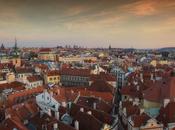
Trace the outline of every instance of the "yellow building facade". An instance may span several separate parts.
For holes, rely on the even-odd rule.
[[[44,80],[46,84],[50,84],[48,83],[55,84],[60,84],[60,76],[58,71],[51,71],[44,74]]]

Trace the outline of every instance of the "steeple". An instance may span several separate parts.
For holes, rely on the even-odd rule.
[[[111,50],[111,45],[109,45],[109,50]]]
[[[14,47],[13,47],[11,52],[11,56],[15,57],[19,57],[20,53],[20,51],[18,47],[17,46],[17,40],[15,36],[15,43]]]
[[[14,50],[17,50],[17,40],[15,36],[15,43]]]
[[[5,48],[3,43],[2,42],[0,50],[4,50]]]

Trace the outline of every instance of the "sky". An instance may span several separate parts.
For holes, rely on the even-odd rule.
[[[36,46],[43,47],[53,47],[59,45],[79,45],[85,47],[108,47],[110,44],[112,47],[123,48],[152,48],[171,47],[175,47],[175,0],[0,0],[0,43],[2,43],[6,46],[13,46],[15,37],[17,38],[19,46],[36,47]]]

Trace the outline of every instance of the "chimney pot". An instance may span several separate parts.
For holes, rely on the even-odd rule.
[[[92,115],[92,112],[90,111],[88,111],[87,114]]]
[[[79,130],[79,121],[76,120],[74,123],[75,127],[76,130]]]
[[[53,125],[54,130],[57,130],[58,129],[58,125],[59,124],[55,123]]]
[[[55,117],[58,121],[60,116],[58,111],[56,111],[55,113]]]
[[[81,107],[80,110],[82,112],[84,112],[84,108]]]

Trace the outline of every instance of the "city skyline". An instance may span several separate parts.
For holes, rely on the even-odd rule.
[[[18,0],[0,0],[0,42],[7,46],[12,46],[14,43],[14,37],[17,37],[19,46],[38,47],[53,47],[59,45],[74,44],[86,47],[107,47],[110,45],[116,48],[151,48],[174,47],[175,41],[175,1],[171,0],[129,0],[125,1],[119,0],[103,0],[99,1],[95,0],[81,1],[82,0],[73,1],[53,0],[55,1],[39,0],[36,1],[32,0],[24,0],[26,1]]]

